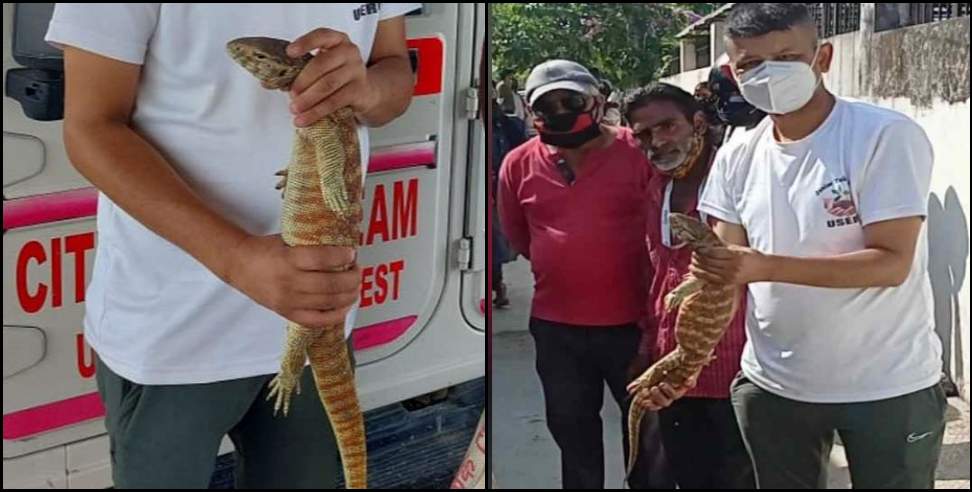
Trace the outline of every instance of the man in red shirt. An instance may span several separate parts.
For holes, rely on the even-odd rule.
[[[625,106],[626,117],[657,173],[647,187],[652,214],[647,217],[647,241],[654,276],[650,284],[644,337],[639,351],[640,357],[632,366],[643,370],[649,363],[674,350],[677,311],[665,310],[664,297],[678,285],[689,270],[692,252],[687,248],[680,249],[668,226],[667,216],[671,211],[699,217],[696,206],[716,150],[715,141],[703,109],[692,95],[673,85],[659,83],[643,88],[628,96]],[[715,349],[715,359],[700,372],[694,387],[672,388],[666,384],[654,389],[648,409],[659,412],[663,444],[679,487],[685,489],[720,488],[755,488],[752,467],[737,426],[730,399],[730,384],[740,368],[740,359],[745,340],[745,307],[737,306],[736,313],[724,337]]]
[[[527,96],[539,135],[511,152],[499,170],[498,201],[501,224],[512,247],[530,260],[536,283],[529,328],[536,344],[536,367],[543,387],[548,428],[561,451],[563,487],[568,488],[604,488],[604,460],[601,411],[605,383],[626,417],[626,369],[636,354],[641,334],[636,322],[643,316],[649,265],[644,237],[647,217],[647,187],[651,172],[649,163],[629,130],[600,124],[605,102],[597,90],[597,80],[579,63],[555,59],[535,67],[527,81]],[[644,455],[641,486],[655,488],[673,487],[657,448]]]

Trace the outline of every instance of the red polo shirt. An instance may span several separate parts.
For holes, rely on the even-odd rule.
[[[498,205],[503,230],[514,249],[529,258],[535,279],[535,293],[532,306],[532,316],[549,321],[586,326],[603,326],[633,323],[642,318],[650,268],[644,239],[647,216],[647,188],[651,173],[650,165],[630,131],[625,128],[615,128],[618,136],[609,147],[589,151],[573,184],[569,183],[557,166],[558,157],[536,137],[514,150],[506,157],[499,174]]]

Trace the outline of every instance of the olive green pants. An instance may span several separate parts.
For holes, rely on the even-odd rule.
[[[306,367],[300,383],[302,392],[294,397],[287,417],[273,415],[273,404],[265,400],[272,375],[260,376],[206,384],[170,385],[141,385],[128,381],[113,372],[97,358],[97,387],[106,409],[105,425],[108,431],[114,485],[118,488],[205,488],[209,485],[222,437],[228,434],[236,449],[236,488],[334,488],[341,475],[340,459],[332,429],[316,391],[311,371]]]
[[[939,384],[906,395],[877,401],[835,404],[805,403],[784,398],[762,389],[740,374],[732,384],[732,400],[738,423],[755,468],[758,489],[800,489],[827,488],[827,468],[835,431],[839,434],[845,448],[853,487],[867,489],[934,489],[934,478],[944,435],[946,400],[943,390]]]

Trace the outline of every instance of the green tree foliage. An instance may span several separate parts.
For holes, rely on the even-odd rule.
[[[513,70],[522,82],[533,66],[547,59],[563,58],[578,61],[621,88],[657,79],[672,61],[678,47],[675,35],[691,23],[719,7],[722,3],[631,3],[627,4],[593,3],[491,3],[490,7],[491,53],[493,70]]]

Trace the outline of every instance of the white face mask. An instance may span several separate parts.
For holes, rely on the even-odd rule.
[[[803,108],[813,97],[819,82],[810,65],[801,61],[771,61],[767,60],[738,77],[740,92],[750,104],[768,114],[788,114]],[[820,50],[818,46],[813,58],[814,62]]]

